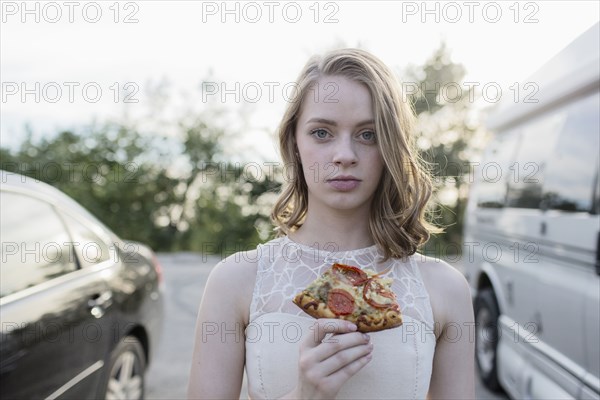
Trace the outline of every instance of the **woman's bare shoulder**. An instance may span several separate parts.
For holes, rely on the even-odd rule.
[[[247,286],[253,286],[258,266],[257,249],[240,252],[231,255],[221,260],[211,271],[209,275],[209,281],[225,284],[229,286],[234,286],[239,288]]]
[[[430,298],[436,324],[442,327],[448,323],[463,319],[468,316],[472,307],[471,302],[470,289],[468,283],[462,273],[457,269],[441,259],[422,255],[416,253],[415,259]]]
[[[439,258],[416,254],[415,257],[416,262],[424,281],[428,288],[431,287],[437,292],[441,292],[448,295],[463,293],[465,289],[469,288],[466,279],[460,271],[446,262]]]
[[[207,283],[207,292],[211,294],[211,300],[221,304],[228,303],[236,309],[242,314],[245,321],[248,321],[248,306],[252,299],[253,292],[258,265],[257,250],[251,250],[233,254],[225,258],[214,266],[209,275]]]

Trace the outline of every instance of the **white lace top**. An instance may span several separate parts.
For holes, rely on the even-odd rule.
[[[314,334],[312,328],[314,320],[292,302],[293,297],[336,262],[374,270],[378,272],[389,270],[385,276],[393,278],[392,288],[396,294],[402,311],[403,323],[401,327],[368,334],[374,347],[372,360],[343,386],[338,394],[337,399],[422,399],[426,397],[430,381],[435,343],[433,315],[428,295],[413,256],[405,260],[391,259],[383,263],[377,246],[348,251],[336,251],[335,244],[330,244],[331,251],[320,251],[315,248],[299,244],[285,236],[258,246],[258,267],[254,291],[250,309],[249,325],[246,329],[246,371],[248,379],[248,392],[251,398],[272,399],[280,397],[294,389],[297,381],[299,346],[305,335]]]

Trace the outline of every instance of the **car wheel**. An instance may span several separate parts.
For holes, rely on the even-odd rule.
[[[144,395],[144,375],[146,363],[144,351],[138,339],[132,336],[127,336],[118,344],[112,354],[108,372],[109,373],[106,388],[106,394],[105,398],[108,400],[143,399]]]
[[[498,324],[499,314],[499,310],[494,293],[491,289],[482,289],[477,296],[475,302],[476,344],[475,345],[476,361],[480,377],[486,387],[491,390],[496,391],[501,391],[497,374],[497,351],[499,331]]]

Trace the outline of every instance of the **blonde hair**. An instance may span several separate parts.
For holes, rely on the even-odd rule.
[[[375,243],[384,250],[384,258],[394,257],[401,258],[412,254],[429,239],[430,233],[441,231],[427,222],[425,217],[427,205],[432,193],[431,179],[415,148],[412,135],[415,116],[412,108],[402,96],[400,85],[390,69],[380,60],[368,52],[358,49],[338,49],[330,52],[321,57],[315,56],[308,61],[297,80],[296,95],[289,103],[278,130],[280,153],[285,166],[287,179],[272,210],[271,219],[278,229],[278,236],[285,235],[301,226],[305,217],[308,205],[308,188],[300,165],[295,136],[296,126],[305,96],[319,78],[327,76],[341,76],[365,85],[371,94],[375,119],[375,128],[378,144],[385,166],[383,174],[375,193],[371,208],[369,228]]]

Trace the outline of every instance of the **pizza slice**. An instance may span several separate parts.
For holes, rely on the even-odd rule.
[[[336,318],[346,320],[356,324],[359,332],[373,332],[396,327],[402,325],[402,318],[400,308],[395,295],[391,289],[392,278],[382,278],[374,271],[368,269],[362,270],[353,266],[336,263],[318,278],[308,285],[302,292],[295,296],[293,302],[308,314],[315,318]]]

